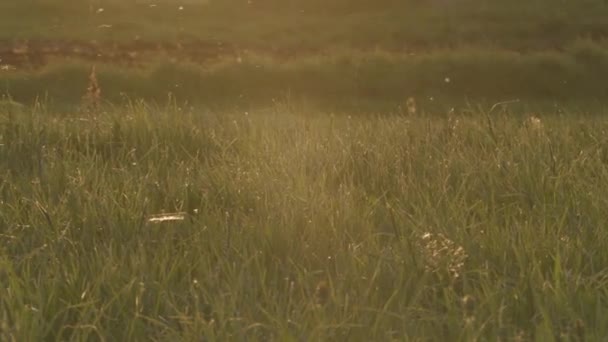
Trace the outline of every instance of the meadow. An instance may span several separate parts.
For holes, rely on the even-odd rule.
[[[441,109],[482,103],[486,105],[516,99],[531,106],[549,104],[553,108],[557,105],[569,107],[576,106],[600,108],[605,105],[608,94],[604,75],[608,74],[608,52],[593,41],[579,41],[563,52],[537,52],[522,55],[511,51],[467,48],[409,56],[387,52],[335,51],[326,56],[301,57],[294,60],[279,62],[275,59],[254,54],[233,58],[223,58],[213,63],[198,64],[192,62],[157,60],[140,67],[127,67],[111,64],[93,64],[76,60],[64,61],[34,70],[26,69],[0,71],[0,88],[14,100],[28,105],[40,100],[52,108],[67,107],[68,111],[78,107],[88,85],[92,65],[96,67],[96,76],[102,88],[104,102],[123,105],[130,99],[142,99],[152,103],[165,103],[169,95],[181,103],[187,102],[193,106],[223,108],[230,107],[253,108],[287,100],[313,102],[326,109],[358,111],[390,111],[402,106],[408,97],[413,97],[426,106]]]
[[[394,108],[410,96],[450,106],[467,102],[491,104],[500,101],[518,99],[535,102],[583,105],[603,103],[608,96],[603,75],[608,72],[608,6],[604,0],[566,1],[540,0],[529,1],[469,0],[334,0],[330,1],[302,0],[146,1],[89,0],[75,4],[65,0],[29,0],[0,3],[0,93],[26,104],[48,98],[46,106],[79,105],[92,66],[96,66],[106,100],[115,103],[126,97],[163,103],[169,92],[181,102],[210,106],[265,105],[288,96],[304,98],[334,109],[356,110],[370,103],[365,110]]]
[[[510,114],[508,105],[435,115],[348,116],[285,103],[251,112],[205,112],[188,110],[173,103],[160,107],[139,102],[101,113],[57,114],[40,107],[3,112],[0,118],[0,224],[2,231],[0,309],[2,341],[66,340],[350,340],[476,340],[599,341],[608,336],[606,217],[608,182],[608,123],[604,113],[527,116]]]
[[[555,0],[353,0],[160,0],[91,0],[76,2],[65,0],[25,0],[17,2],[3,2],[0,6],[0,40],[44,40],[130,42],[135,40],[159,42],[198,40],[244,49],[280,51],[307,54],[320,51],[332,46],[370,49],[379,48],[395,50],[430,49],[436,47],[482,46],[508,48],[519,51],[553,49],[580,38],[589,38],[605,42],[608,26],[605,20],[608,6],[604,0],[580,0],[576,2]]]
[[[606,1],[496,0],[227,0],[91,1],[26,0],[0,2],[0,341],[604,341],[608,336],[608,163],[608,92],[604,75],[608,73],[608,5]]]

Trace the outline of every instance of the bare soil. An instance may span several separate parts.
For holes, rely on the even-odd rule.
[[[136,66],[156,58],[162,58],[199,63],[206,63],[223,57],[238,56],[237,49],[222,42],[189,41],[185,42],[147,42],[135,40],[128,43],[85,41],[51,40],[32,40],[19,42],[0,41],[0,65],[15,68],[38,68],[57,60],[66,59],[74,59],[112,64]]]

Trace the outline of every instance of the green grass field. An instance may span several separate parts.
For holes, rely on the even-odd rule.
[[[144,41],[159,41],[196,39],[221,43],[249,49],[288,49],[303,53],[333,46],[363,48],[383,48],[397,50],[416,48],[452,47],[475,45],[509,48],[517,50],[535,50],[560,47],[579,38],[605,39],[608,34],[608,3],[604,0],[580,0],[575,2],[556,0],[339,0],[131,0],[89,0],[76,2],[65,0],[24,0],[17,2],[3,2],[0,6],[0,38],[11,40],[30,39],[103,40],[129,42],[137,36]]]
[[[26,0],[0,3],[0,93],[28,105],[41,98],[51,98],[55,104],[78,105],[91,67],[97,65],[105,99],[113,103],[124,97],[163,102],[169,92],[179,100],[208,106],[244,103],[268,104],[288,93],[327,105],[348,103],[354,101],[395,106],[411,95],[419,100],[433,98],[447,106],[462,100],[490,103],[515,99],[554,103],[606,103],[607,94],[604,77],[608,70],[608,4],[603,0],[567,1],[541,0],[527,1],[471,0],[331,0],[302,0],[146,1],[89,0],[77,3],[55,0]]]
[[[608,110],[608,3],[603,0],[401,0],[149,0],[23,0],[0,2],[0,341],[605,341],[608,337]]]
[[[1,246],[0,332],[3,341],[72,340],[266,340],[289,341],[473,340],[600,341],[608,337],[607,252],[608,126],[605,116],[576,113],[531,116],[513,115],[503,108],[473,110],[432,117],[416,116],[351,117],[282,104],[254,112],[191,112],[174,105],[155,107],[137,103],[99,116],[55,114],[40,108],[5,111],[0,118],[0,206]],[[180,220],[153,223],[160,213],[177,213]]]
[[[322,104],[351,110],[364,102],[396,108],[408,97],[414,97],[430,106],[452,106],[466,99],[474,103],[484,102],[492,103],[516,99],[529,103],[547,102],[551,103],[606,104],[608,89],[605,85],[605,77],[608,73],[608,51],[589,41],[582,41],[561,52],[548,51],[526,54],[520,54],[504,50],[462,49],[411,56],[380,52],[340,51],[327,56],[311,57],[282,62],[256,55],[243,56],[239,61],[231,59],[204,66],[193,63],[158,61],[143,68],[128,68],[112,65],[101,65],[96,68],[104,102],[123,103],[124,97],[164,103],[169,93],[179,101],[201,106],[241,106],[267,104],[291,96]],[[30,104],[36,99],[47,98],[54,104],[70,104],[78,106],[87,87],[91,64],[83,62],[65,62],[34,71],[28,70],[0,71],[0,89],[17,101]]]

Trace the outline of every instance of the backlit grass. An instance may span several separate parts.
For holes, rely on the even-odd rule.
[[[164,107],[136,103],[98,113],[55,114],[44,107],[5,109],[0,113],[0,328],[3,341],[68,340],[360,340],[533,340],[604,340],[608,335],[608,258],[607,245],[608,169],[608,122],[604,116],[580,113],[515,115],[502,110],[473,110],[429,116],[357,116],[323,113],[305,106],[278,105],[249,112],[192,110],[175,105]],[[163,213],[177,213],[182,219],[153,220]]]
[[[604,76],[608,71],[608,50],[589,40],[580,40],[561,52],[547,51],[524,54],[503,50],[489,50],[469,48],[411,55],[378,51],[368,52],[338,49],[327,55],[286,60],[278,60],[268,55],[246,54],[239,59],[225,58],[205,66],[160,60],[133,67],[72,61],[54,63],[39,70],[17,68],[13,70],[0,70],[0,93],[26,104],[45,99],[49,101],[48,105],[66,106],[79,104],[87,85],[92,65],[96,67],[102,98],[112,103],[121,103],[126,98],[142,98],[149,101],[164,102],[168,94],[192,104],[223,107],[236,105],[247,106],[271,103],[289,96],[316,102],[326,107],[359,110],[365,102],[374,103],[375,108],[389,105],[395,108],[403,102],[405,97],[412,96],[430,106],[453,106],[467,98],[472,103],[486,102],[490,103],[516,99],[533,102],[594,104],[607,102],[608,94]]]

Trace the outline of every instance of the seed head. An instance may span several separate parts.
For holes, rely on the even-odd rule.
[[[414,98],[413,97],[409,97],[406,102],[406,106],[408,114],[411,115],[415,115],[417,110],[416,107],[416,102]]]
[[[93,66],[89,75],[88,84],[85,95],[83,96],[83,100],[86,108],[90,111],[96,111],[99,109],[101,102],[101,89],[98,82],[96,68],[97,67]]]
[[[574,330],[575,340],[578,341],[585,341],[585,327],[584,323],[581,319],[577,319],[574,323]]]
[[[466,317],[470,317],[474,315],[474,312],[476,308],[476,302],[474,297],[470,295],[466,295],[462,298],[461,302],[463,311]]]
[[[330,289],[329,285],[327,281],[323,280],[318,283],[316,287],[314,296],[315,304],[318,306],[322,306],[326,305],[329,301],[330,297]]]

